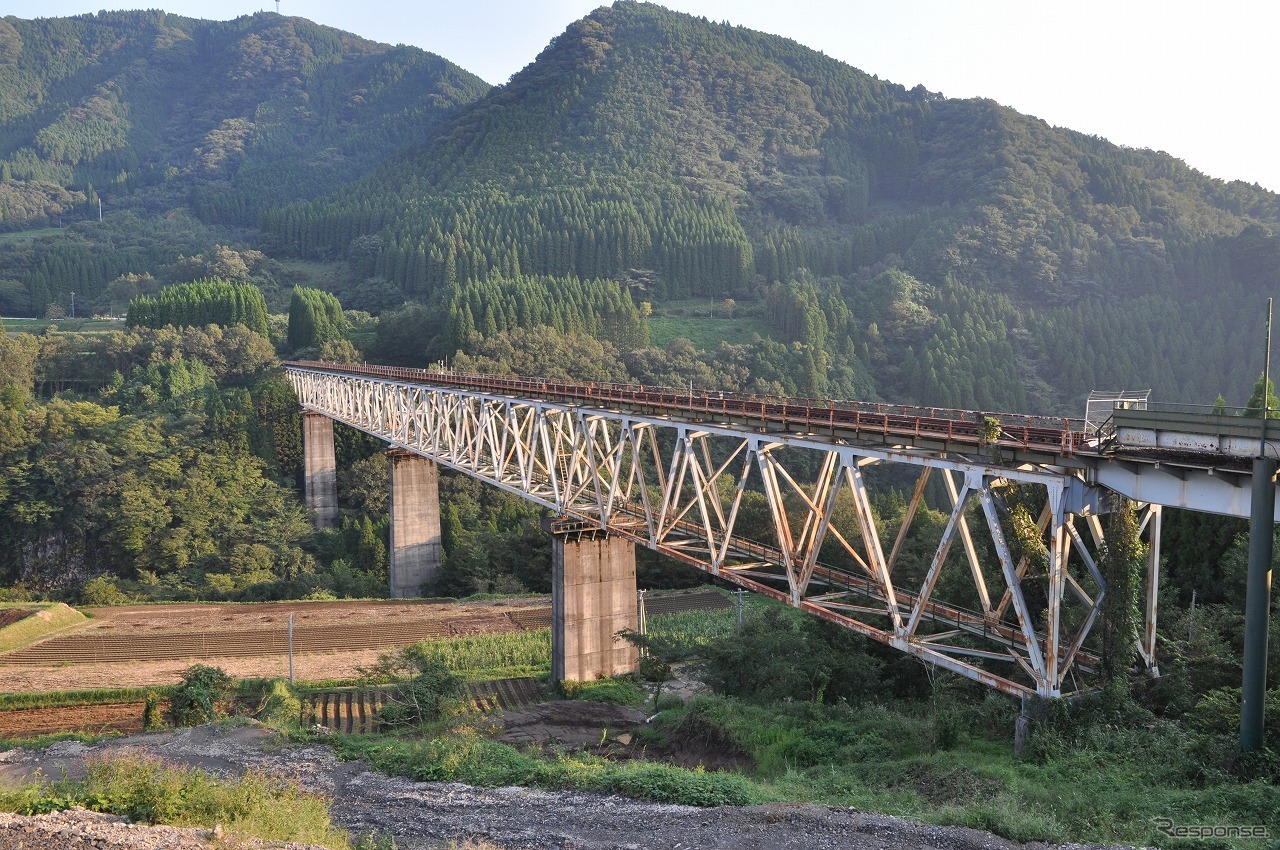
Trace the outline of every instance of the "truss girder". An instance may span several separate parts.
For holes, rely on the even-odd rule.
[[[773,434],[727,423],[674,421],[660,416],[379,377],[290,367],[285,370],[305,410],[318,412],[548,508],[562,525],[605,530],[1010,694],[1058,696],[1097,660],[1086,645],[1106,592],[1094,558],[1063,507],[1070,469],[1030,465],[1006,466],[907,447],[862,446],[813,435]],[[1016,554],[1005,532],[1011,521],[997,490],[1014,486],[1044,494],[1037,530],[1048,554],[1042,575],[1027,550]],[[911,498],[886,532],[893,544],[887,558],[882,543],[882,509],[874,500],[866,470],[882,463],[914,467],[919,476]],[[931,476],[951,506],[921,580],[902,575],[909,529],[928,537],[919,527]],[[1064,605],[1073,605],[1069,630],[1064,625]],[[1154,606],[1150,606],[1147,631],[1154,638]],[[917,551],[914,569],[926,563]],[[956,541],[963,554],[950,557]],[[1154,647],[1144,639],[1144,657]]]

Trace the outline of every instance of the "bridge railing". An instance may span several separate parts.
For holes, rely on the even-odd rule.
[[[313,361],[288,361],[285,366],[344,374],[367,375],[417,383],[451,386],[494,393],[593,403],[617,403],[709,417],[748,417],[782,423],[789,430],[840,430],[940,440],[973,445],[994,445],[1069,455],[1089,447],[1091,435],[1082,419],[869,402],[799,397],[776,397],[747,393],[595,381],[583,383],[532,377],[509,377],[455,372],[436,367],[425,369],[376,365],[353,365]]]

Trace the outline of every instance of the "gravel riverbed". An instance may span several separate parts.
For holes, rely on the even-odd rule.
[[[1019,844],[976,830],[935,826],[842,808],[796,804],[709,808],[647,803],[611,795],[518,788],[483,789],[456,783],[423,783],[381,775],[360,762],[341,762],[325,744],[294,745],[282,742],[268,730],[252,725],[236,727],[211,726],[118,738],[90,745],[66,741],[42,750],[0,751],[0,783],[11,784],[36,777],[78,777],[87,758],[143,753],[229,777],[254,769],[293,781],[332,798],[334,821],[357,836],[368,833],[393,836],[397,850],[425,850],[455,839],[477,838],[511,850],[821,850],[832,848],[864,850],[1039,850],[1044,844]],[[105,816],[82,812],[32,818],[0,815],[0,850],[80,850],[85,847],[139,850],[204,848],[223,842],[208,831],[136,827]]]

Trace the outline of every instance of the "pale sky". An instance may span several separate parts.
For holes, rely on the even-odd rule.
[[[1244,180],[1280,192],[1280,156],[1276,155],[1280,121],[1280,51],[1274,47],[1280,30],[1280,4],[1271,0],[1069,0],[667,0],[666,7],[788,37],[879,77],[911,88],[917,84],[950,97],[986,97],[1059,126],[1102,136],[1117,144],[1161,150],[1216,178]],[[535,58],[549,40],[602,3],[589,0],[423,0],[419,2],[312,0],[280,0],[280,10],[382,42],[411,44],[443,56],[494,84],[500,84]],[[224,19],[275,8],[274,0],[0,0],[0,14],[29,18],[81,14],[105,8],[160,8],[185,16]]]

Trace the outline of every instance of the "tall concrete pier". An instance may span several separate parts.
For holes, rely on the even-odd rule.
[[[337,519],[337,492],[336,459],[332,418],[319,413],[304,411],[302,418],[304,458],[304,501],[315,512],[317,529],[334,529]]]
[[[553,547],[552,603],[553,615],[552,650],[552,674],[555,681],[586,681],[635,671],[638,666],[638,649],[631,644],[615,637],[618,631],[638,629],[636,582],[635,544],[626,539],[597,532],[555,533]]]
[[[390,472],[390,589],[392,598],[421,597],[423,584],[432,584],[438,579],[442,564],[440,509],[438,486],[438,469],[435,462],[414,453],[394,449],[388,452]]]

